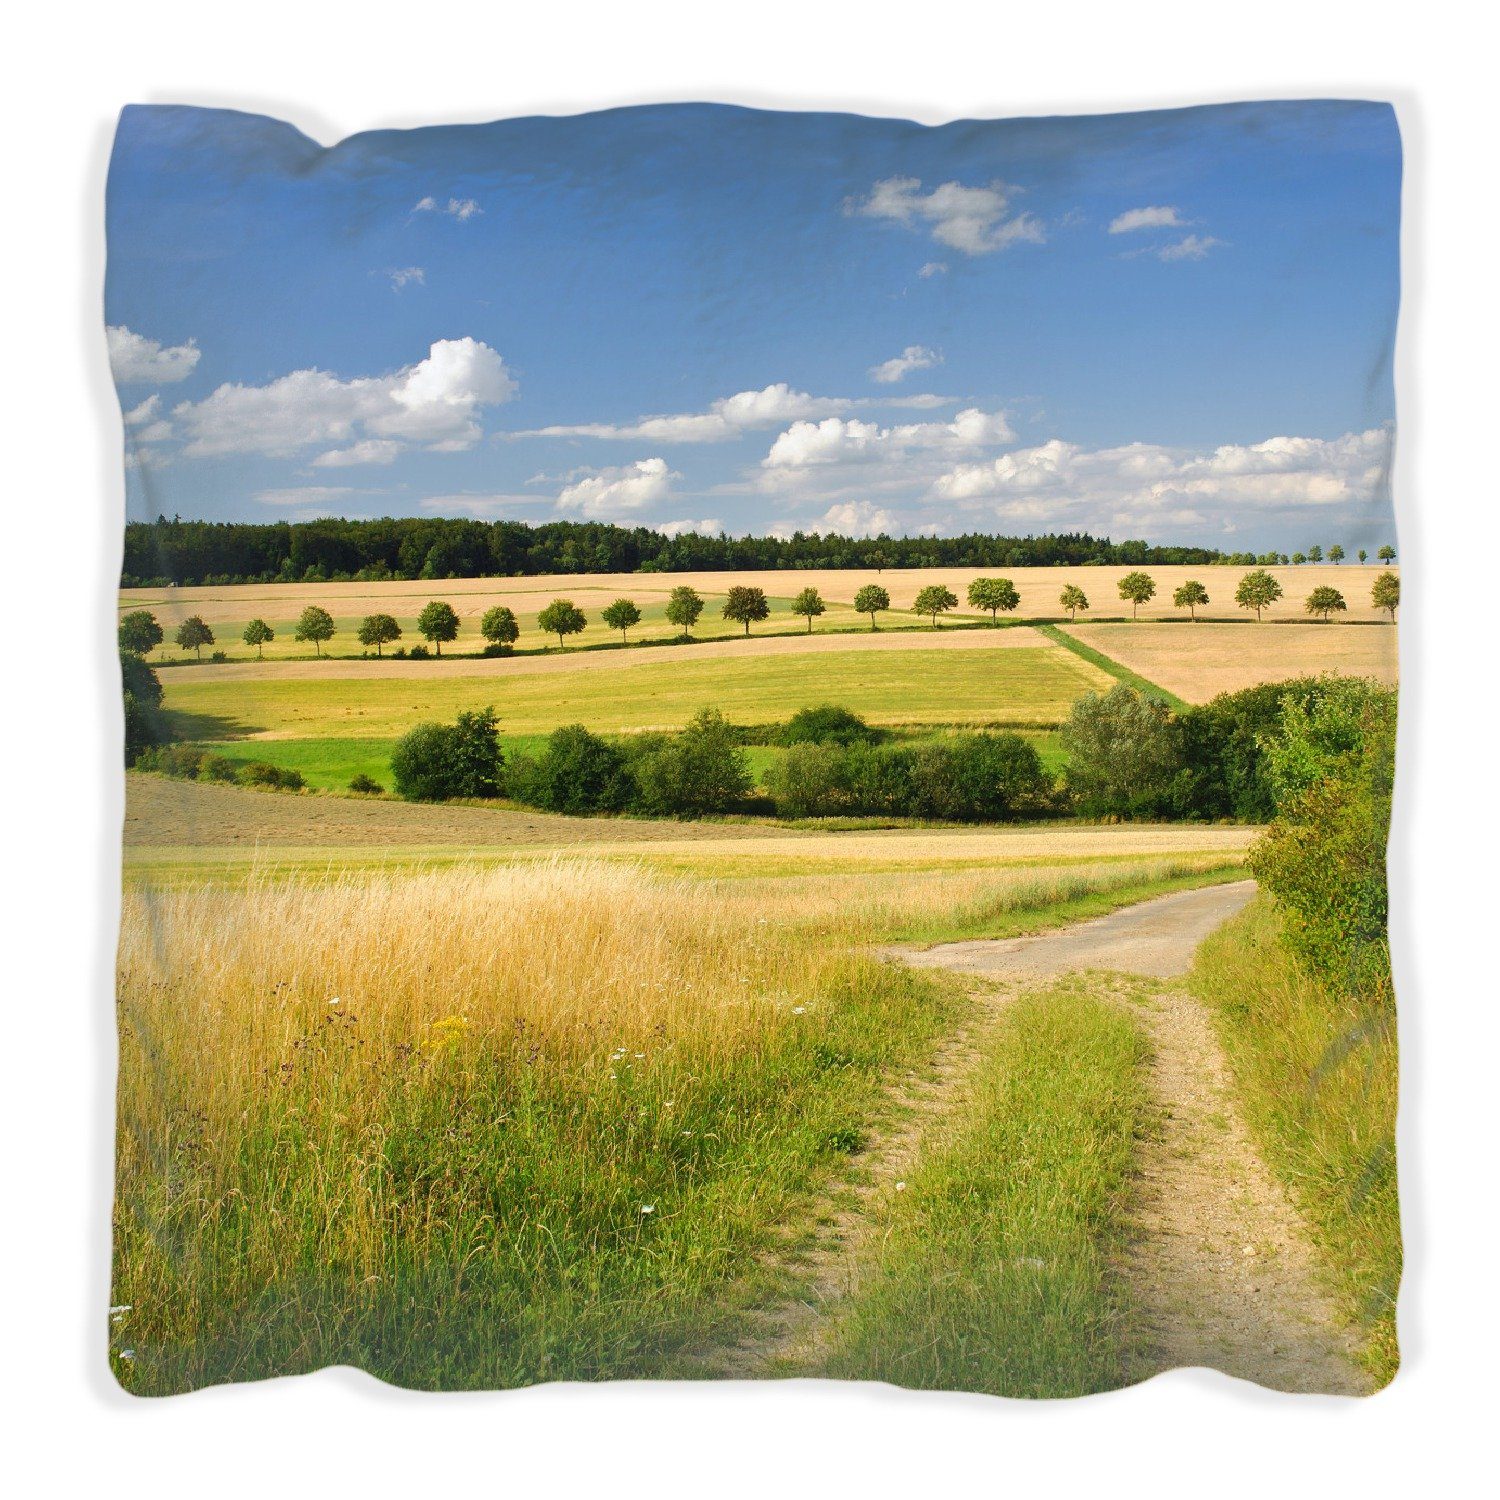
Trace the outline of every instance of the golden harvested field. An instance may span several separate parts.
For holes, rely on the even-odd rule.
[[[753,628],[757,632],[798,630],[805,622],[790,613],[790,599],[805,587],[816,587],[830,608],[815,624],[815,632],[863,624],[850,605],[858,588],[876,582],[891,594],[892,610],[882,618],[886,628],[922,623],[909,609],[917,591],[930,584],[944,584],[961,600],[957,618],[983,618],[965,605],[967,585],[978,575],[1010,576],[1022,599],[1015,618],[1060,618],[1058,595],[1067,583],[1084,588],[1096,617],[1128,617],[1130,610],[1117,594],[1118,580],[1132,569],[1114,566],[1004,569],[944,568],[896,570],[785,570],[732,573],[558,575],[517,579],[491,578],[426,582],[285,584],[121,590],[119,610],[151,609],[167,631],[168,642],[152,656],[162,660],[184,655],[170,640],[177,625],[191,614],[201,615],[219,635],[218,647],[234,657],[254,656],[239,638],[248,619],[262,617],[277,630],[277,638],[266,649],[270,659],[313,655],[310,647],[292,641],[293,624],[304,607],[317,603],[333,614],[339,631],[327,648],[337,655],[360,652],[353,633],[361,617],[378,611],[393,614],[404,627],[403,645],[415,644],[415,618],[427,600],[444,599],[451,603],[463,622],[452,651],[479,649],[478,620],[492,604],[506,604],[516,612],[521,628],[520,649],[548,644],[535,625],[538,611],[556,597],[570,597],[589,617],[588,630],[573,639],[582,646],[620,638],[598,619],[603,607],[621,595],[635,600],[646,616],[632,638],[672,634],[661,613],[670,590],[682,583],[696,588],[708,602],[695,634],[704,638],[740,634],[742,628],[719,617],[723,596],[733,583],[763,587],[771,604],[771,618]],[[1383,568],[1346,564],[1271,568],[1286,592],[1267,618],[1300,619],[1308,592],[1321,584],[1339,588],[1349,604],[1349,621],[1385,618],[1370,605],[1370,586]],[[1209,565],[1202,567],[1146,567],[1157,585],[1157,597],[1139,610],[1141,620],[1176,619],[1184,614],[1170,603],[1173,590],[1191,577],[1204,583],[1212,602],[1199,612],[1203,619],[1245,619],[1232,596],[1245,568]]]
[[[1253,620],[1234,623],[1094,623],[1067,627],[1076,638],[1160,686],[1189,701],[1201,704],[1221,692],[1235,691],[1264,682],[1325,672],[1372,677],[1388,685],[1397,682],[1397,632],[1388,624],[1300,623],[1272,624],[1268,621],[1258,626]]]
[[[165,877],[187,869],[199,877],[254,868],[313,873],[371,866],[504,863],[570,853],[598,860],[639,864],[668,873],[721,878],[935,873],[1203,857],[1235,859],[1260,832],[1255,827],[1145,824],[828,831],[790,829],[758,824],[689,823],[622,818],[571,818],[503,808],[421,805],[388,800],[264,793],[226,786],[131,774],[127,779],[126,864],[134,879]]]

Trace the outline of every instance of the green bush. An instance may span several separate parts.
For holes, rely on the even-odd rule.
[[[196,747],[187,745],[171,743],[148,748],[140,753],[135,763],[137,769],[157,772],[177,779],[196,779],[205,753]]]
[[[406,653],[406,659],[417,660],[427,660],[431,658],[432,653],[427,646],[419,644],[413,644]],[[397,656],[400,653],[392,653]]]
[[[290,768],[279,767],[265,762],[252,761],[244,764],[239,768],[239,780],[243,785],[278,790],[299,790],[304,787],[305,781],[300,771]]]
[[[571,814],[618,813],[630,807],[636,797],[636,785],[624,752],[578,725],[560,727],[551,734],[540,757],[514,760],[507,770],[506,789],[513,798],[546,811]]]
[[[798,710],[780,731],[780,742],[788,746],[807,743],[846,745],[856,743],[873,743],[882,737],[878,731],[874,730],[859,716],[850,710],[837,705],[827,704]]]
[[[642,811],[661,816],[686,816],[730,811],[743,802],[752,788],[752,779],[733,730],[716,709],[703,709],[679,735],[637,739],[630,767],[638,788],[638,805]]]
[[[499,795],[504,761],[499,744],[497,720],[493,707],[475,712],[460,712],[454,725],[419,724],[399,740],[391,761],[394,784],[398,795],[408,800],[433,801],[459,797],[492,798]]]
[[[374,796],[383,795],[385,790],[384,786],[365,773],[361,772],[356,774],[350,781],[348,785],[350,791],[360,795],[370,795]]]
[[[155,671],[136,653],[122,649],[119,654],[122,682],[124,729],[124,762],[127,767],[138,765],[142,754],[166,743],[171,737],[160,709],[162,689]]]
[[[1079,812],[1090,817],[1154,818],[1167,815],[1173,809],[1173,791],[1185,763],[1170,710],[1160,701],[1120,684],[1104,695],[1091,692],[1074,704],[1069,718],[1061,727],[1061,738],[1069,756],[1066,777],[1067,792]]]
[[[233,783],[239,779],[239,768],[236,762],[226,757],[217,755],[205,755],[200,764],[198,773],[199,779]]]

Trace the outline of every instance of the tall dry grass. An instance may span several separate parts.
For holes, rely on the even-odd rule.
[[[649,1371],[734,1311],[735,1287],[752,1292],[758,1251],[805,1193],[867,1129],[891,1072],[915,1064],[966,1001],[951,983],[877,961],[865,946],[896,928],[1027,922],[1078,899],[1126,899],[1145,882],[1202,878],[1175,860],[1082,869],[877,877],[865,886],[799,880],[703,882],[608,863],[561,859],[515,867],[292,880],[261,876],[236,887],[129,891],[119,947],[120,1058],[115,1301],[129,1307],[111,1332],[117,1372],[129,1387],[148,1393],[350,1362],[405,1384],[448,1388]]]

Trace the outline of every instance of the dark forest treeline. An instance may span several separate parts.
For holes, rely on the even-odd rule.
[[[674,537],[647,528],[561,521],[532,526],[523,522],[438,518],[326,519],[303,522],[240,523],[158,518],[154,523],[132,522],[126,526],[122,584],[143,585],[454,578],[619,572],[741,571],[803,568],[872,569],[930,566],[1005,567],[1105,564],[1202,564],[1234,560],[1215,550],[1195,547],[1153,547],[1142,541],[1115,543],[1083,533],[1019,537],[977,534],[943,538],[881,536],[871,539],[798,532],[787,538],[683,535]]]

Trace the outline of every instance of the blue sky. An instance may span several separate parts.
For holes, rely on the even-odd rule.
[[[687,529],[877,533],[1071,530],[1259,549],[1391,540],[1392,355],[1398,291],[1399,135],[1388,105],[1315,101],[923,127],[902,121],[680,105],[356,136],[326,151],[284,123],[234,112],[135,106],[123,114],[110,171],[106,321],[126,425],[129,514],[265,520],[329,514],[598,519]]]

